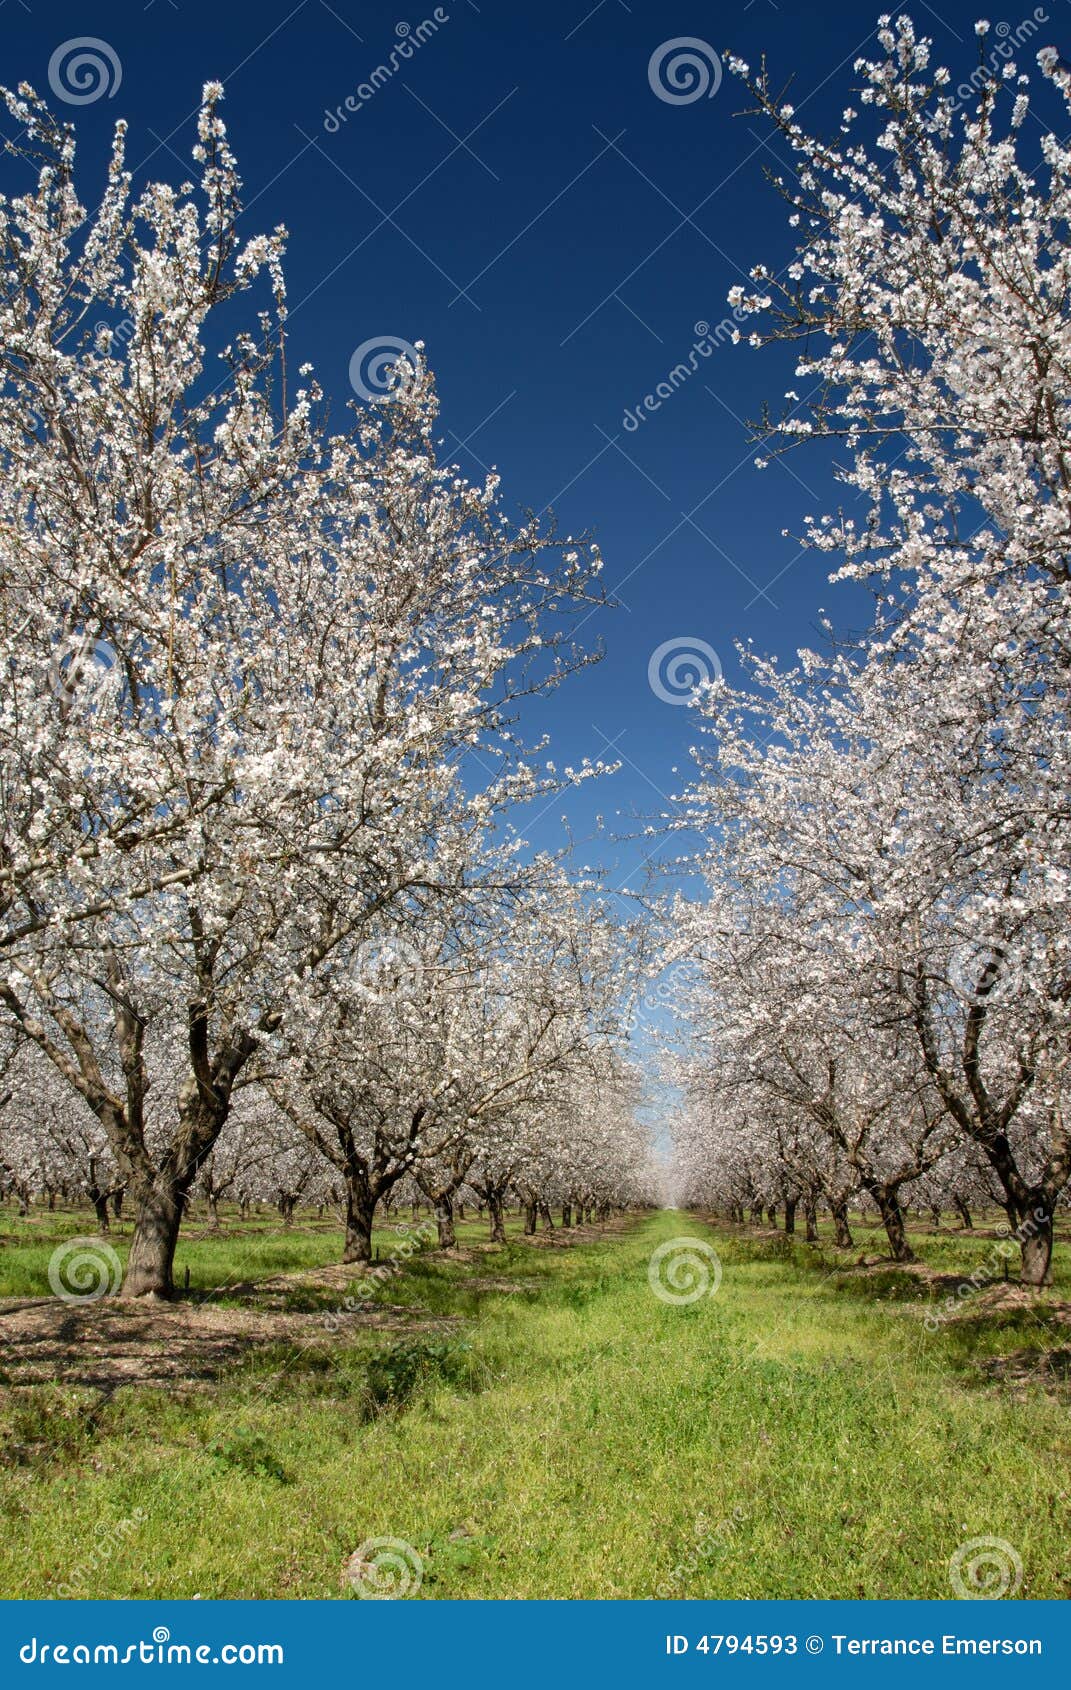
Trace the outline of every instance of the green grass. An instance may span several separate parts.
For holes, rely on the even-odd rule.
[[[291,1229],[283,1228],[275,1211],[258,1212],[240,1221],[236,1208],[221,1205],[221,1225],[218,1232],[208,1227],[203,1218],[187,1221],[180,1236],[175,1265],[175,1284],[184,1287],[188,1269],[191,1293],[214,1291],[217,1300],[229,1301],[221,1286],[331,1265],[341,1261],[342,1235],[336,1221],[329,1216],[319,1221],[305,1212]],[[76,1236],[100,1237],[94,1216],[90,1212],[36,1208],[25,1218],[6,1212],[0,1219],[0,1298],[51,1296],[47,1265],[56,1246]],[[374,1229],[373,1245],[385,1258],[404,1236],[397,1229],[399,1222],[410,1228],[428,1226],[426,1214],[416,1224],[401,1214],[392,1223]],[[106,1239],[125,1266],[132,1229],[129,1218],[114,1224]],[[463,1240],[486,1236],[486,1226],[467,1219],[458,1229]],[[515,1230],[520,1224],[514,1217],[509,1225]]]
[[[0,1471],[0,1595],[42,1596],[67,1583],[92,1596],[349,1596],[343,1566],[366,1538],[401,1538],[424,1562],[420,1597],[949,1597],[949,1557],[967,1538],[1004,1537],[1023,1559],[1022,1597],[1066,1597],[1067,1406],[1037,1386],[991,1383],[978,1364],[992,1355],[1059,1344],[1048,1304],[994,1317],[972,1310],[934,1334],[924,1328],[918,1283],[904,1275],[836,1272],[834,1252],[704,1226],[692,1216],[664,1212],[570,1250],[537,1249],[518,1240],[466,1262],[416,1256],[385,1296],[461,1320],[393,1341],[345,1332],[332,1353],[254,1352],[217,1387],[183,1396],[135,1388],[101,1393],[42,1387],[6,1392],[0,1414],[10,1453]],[[666,1306],[648,1288],[646,1263],[655,1244],[685,1234],[715,1241],[725,1270],[719,1293],[687,1306]],[[922,1233],[912,1238],[943,1272],[970,1272],[992,1243]],[[293,1266],[337,1259],[337,1233],[283,1236]],[[191,1240],[182,1248],[197,1274],[216,1272],[227,1241]],[[879,1234],[862,1234],[849,1261],[880,1250]],[[279,1271],[268,1237],[248,1245]],[[1057,1295],[1068,1295],[1068,1268],[1062,1252]],[[515,1293],[479,1281],[514,1281]]]

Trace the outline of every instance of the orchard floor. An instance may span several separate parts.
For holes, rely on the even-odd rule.
[[[175,1307],[131,1311],[109,1300],[75,1308],[49,1296],[46,1264],[59,1241],[94,1230],[87,1217],[36,1212],[26,1221],[0,1220],[0,1596],[353,1597],[346,1564],[369,1538],[401,1540],[415,1597],[948,1597],[952,1555],[969,1539],[1000,1538],[1022,1563],[1022,1598],[1069,1596],[1071,1265],[1061,1245],[1054,1290],[1035,1295],[1003,1281],[997,1235],[922,1228],[911,1235],[925,1262],[917,1274],[881,1264],[883,1234],[863,1228],[852,1252],[798,1244],[668,1211],[545,1239],[484,1246],[482,1225],[464,1224],[457,1254],[416,1253],[372,1290],[338,1267],[339,1232],[307,1217],[288,1232],[227,1216],[220,1236],[189,1229],[178,1254],[192,1294]],[[716,1249],[723,1273],[716,1293],[682,1305],[661,1300],[648,1285],[648,1262],[658,1243],[696,1237]],[[376,1235],[381,1259],[399,1251],[399,1233]],[[977,1270],[985,1288],[960,1297],[958,1287]],[[949,1296],[955,1313],[931,1329]]]

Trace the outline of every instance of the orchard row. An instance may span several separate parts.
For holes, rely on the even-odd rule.
[[[806,441],[832,441],[844,490],[839,512],[805,519],[804,545],[838,561],[838,576],[872,595],[873,623],[863,638],[803,653],[791,671],[744,654],[749,687],[705,689],[700,770],[676,820],[706,835],[705,901],[679,907],[674,954],[691,1037],[671,1068],[687,1099],[676,1143],[681,1195],[734,1211],[747,1204],[829,1205],[843,1236],[848,1204],[861,1194],[880,1211],[895,1258],[909,1258],[901,1204],[1000,1203],[1021,1246],[1024,1279],[1042,1284],[1050,1273],[1053,1216],[1071,1172],[1067,1077],[1071,1048],[1071,738],[1067,725],[1071,656],[1071,153],[1065,145],[1071,77],[1052,49],[1038,55],[1043,77],[1030,79],[1002,51],[967,104],[906,17],[880,28],[881,56],[855,65],[861,94],[834,141],[814,139],[743,64],[734,65],[792,153],[795,170],[781,182],[798,248],[780,278],[759,265],[737,303],[766,327],[754,339],[801,343],[783,417],[765,428],[767,464]]]

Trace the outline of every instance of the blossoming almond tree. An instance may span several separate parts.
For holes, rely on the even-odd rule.
[[[720,1102],[718,1122],[737,1122],[737,1134],[758,1131],[770,1167],[754,1180],[753,1207],[777,1201],[778,1185],[800,1190],[809,1224],[819,1191],[831,1207],[839,1244],[851,1244],[846,1207],[856,1192],[865,1192],[880,1214],[894,1260],[914,1259],[906,1237],[900,1192],[939,1162],[955,1136],[940,1099],[922,1073],[914,1040],[877,1006],[867,971],[856,966],[863,945],[842,910],[820,908],[824,900],[805,869],[787,874],[778,859],[757,861],[747,848],[760,829],[744,829],[740,849],[714,853],[708,867],[709,899],[693,913],[690,929],[698,957],[711,956],[709,974],[704,967],[691,1004],[695,1030],[702,1041],[702,1060],[684,1065],[685,1094],[697,1100],[710,1087]]]
[[[752,338],[804,341],[796,373],[808,392],[789,391],[786,415],[761,431],[771,453],[816,436],[842,441],[841,477],[864,511],[805,519],[806,541],[821,554],[840,553],[842,574],[875,585],[877,622],[858,653],[824,662],[806,653],[791,677],[760,664],[755,680],[766,701],[706,697],[722,743],[698,787],[735,836],[768,911],[806,887],[806,931],[817,936],[831,1002],[837,980],[853,980],[874,1040],[876,1096],[892,1074],[883,1043],[905,1061],[910,1037],[920,1099],[936,1098],[956,1133],[978,1147],[996,1176],[1023,1243],[1023,1278],[1037,1284],[1048,1275],[1053,1207],[1071,1172],[1071,1145],[1065,1121],[1071,971],[1067,917],[1071,872],[1067,810],[1068,553],[1071,306],[1067,233],[1071,159],[1055,128],[1066,123],[1071,81],[1054,51],[1039,54],[1052,125],[1036,142],[1024,126],[1036,93],[1025,73],[995,52],[975,99],[964,104],[907,17],[880,20],[881,58],[858,61],[859,107],[845,109],[841,142],[811,137],[772,93],[768,75],[734,62],[799,166],[782,184],[800,244],[783,281],[758,265],[735,303],[771,326]]]
[[[26,87],[8,97],[35,178],[22,196],[0,202],[4,236],[0,320],[0,592],[1,1012],[97,1114],[138,1210],[124,1293],[168,1296],[184,1198],[227,1118],[235,1090],[260,1043],[313,1008],[320,978],[397,904],[477,893],[471,847],[509,803],[560,784],[524,754],[510,725],[510,699],[559,680],[576,662],[565,631],[570,607],[597,599],[598,557],[504,520],[494,480],[473,488],[435,457],[435,392],[422,360],[400,372],[395,395],[345,436],[325,432],[309,370],[288,370],[282,232],[239,241],[239,178],[210,84],[199,116],[196,185],[152,183],[132,200],[120,124],[99,209],[89,214],[76,196],[74,138]],[[242,331],[233,326],[242,300],[264,274],[271,301]],[[467,779],[475,752],[492,760],[491,780]]]
[[[808,540],[821,551],[842,553],[844,573],[865,579],[903,574],[916,630],[936,635],[964,591],[981,619],[973,649],[984,652],[986,632],[1003,642],[1031,629],[1050,653],[1064,646],[1058,587],[1066,582],[1071,502],[1067,474],[1069,399],[1071,153],[1059,139],[1071,108],[1071,80],[1053,49],[1039,53],[1042,94],[998,42],[976,97],[964,103],[947,68],[931,65],[931,45],[904,15],[879,20],[880,58],[856,60],[860,108],[846,107],[839,143],[806,134],[792,108],[774,98],[765,65],[757,77],[732,60],[793,157],[792,178],[778,177],[798,240],[796,256],[781,279],[755,266],[756,293],[733,290],[740,308],[757,316],[753,342],[799,341],[805,344],[796,372],[808,393],[789,393],[784,415],[761,430],[771,451],[820,435],[844,441],[839,477],[864,501],[865,516],[807,517]],[[990,26],[977,25],[984,48]]]
[[[883,1183],[924,1173],[952,1135],[975,1143],[1000,1181],[1011,1220],[1022,1232],[1024,1277],[1048,1273],[1052,1209],[1067,1179],[1066,1096],[1068,938],[1054,865],[1058,835],[1042,856],[1035,835],[1052,769],[1066,758],[1061,708],[1054,699],[1034,703],[1034,751],[1011,764],[994,768],[975,735],[933,731],[951,712],[920,686],[915,665],[872,655],[861,667],[842,662],[822,669],[808,656],[792,674],[756,662],[758,694],[707,698],[718,744],[693,792],[692,821],[710,832],[710,903],[693,914],[695,949],[719,987],[714,1008],[729,1020],[729,1041],[750,1073],[831,1131],[881,1210]],[[836,1081],[849,1084],[851,1131],[834,1108]],[[1024,823],[1009,831],[1000,826],[1002,804],[1021,809]],[[865,1145],[872,1129],[878,1131],[879,1165],[872,1164]],[[1038,783],[1032,775],[1041,743],[1047,746]]]
[[[368,1261],[375,1208],[408,1175],[434,1208],[442,1247],[454,1244],[454,1200],[476,1163],[536,1136],[545,1141],[556,1099],[578,1074],[592,1070],[617,1032],[614,1016],[623,954],[617,934],[592,901],[584,899],[539,858],[525,867],[513,864],[509,896],[493,902],[489,888],[475,907],[453,906],[406,928],[383,928],[373,943],[327,977],[319,1010],[265,1044],[263,1083],[270,1096],[338,1171],[347,1195],[345,1261]]]

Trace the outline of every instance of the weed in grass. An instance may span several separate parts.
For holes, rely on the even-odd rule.
[[[476,1367],[471,1345],[455,1340],[419,1339],[393,1345],[388,1349],[371,1357],[367,1364],[367,1386],[370,1399],[375,1408],[400,1409],[408,1404],[419,1392],[439,1383],[455,1389],[474,1389],[481,1371]]]
[[[40,1387],[32,1393],[10,1397],[0,1417],[0,1461],[7,1465],[44,1466],[51,1464],[75,1465],[84,1459],[92,1447],[98,1432],[99,1401],[84,1393],[74,1393],[51,1387]]]
[[[231,1436],[214,1438],[206,1447],[208,1455],[222,1467],[233,1469],[257,1478],[267,1478],[284,1485],[292,1482],[291,1477],[277,1457],[266,1439],[261,1435],[248,1430],[241,1430]]]
[[[438,1586],[448,1588],[469,1575],[482,1564],[491,1562],[499,1554],[499,1541],[496,1536],[481,1532],[470,1522],[446,1534],[438,1534],[430,1538],[425,1556],[424,1584],[432,1591]]]

